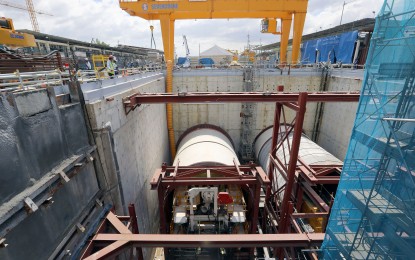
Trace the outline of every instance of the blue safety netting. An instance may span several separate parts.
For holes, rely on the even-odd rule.
[[[329,259],[412,259],[415,254],[415,0],[386,0],[377,18],[368,56],[361,95],[351,138],[335,200],[328,224],[320,258]]]
[[[341,62],[345,64],[353,63],[353,57],[355,45],[356,40],[358,36],[358,31],[351,31],[340,34],[307,41],[303,42],[301,61],[305,64],[319,62],[319,61],[326,62],[330,60],[332,63]]]

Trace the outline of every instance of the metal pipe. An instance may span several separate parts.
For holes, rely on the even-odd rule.
[[[176,158],[174,160],[173,165],[177,165],[180,160],[180,166],[215,166],[234,165],[234,160],[237,165],[240,164],[237,158],[236,152],[234,150],[233,143],[229,136],[226,132],[218,127],[211,127],[207,125],[201,125],[200,128],[196,127],[191,130],[193,131],[187,131],[179,138],[180,142],[178,146]]]
[[[284,162],[284,158],[289,159],[290,157],[288,148],[289,144],[291,145],[294,136],[291,134],[282,142],[284,143],[278,145],[274,160],[269,158],[270,151],[273,150],[272,145],[272,135],[273,129],[270,127],[262,132],[256,137],[254,145],[256,158],[258,162],[264,169],[269,171],[270,167],[274,168],[273,176],[276,180],[276,184],[280,187],[286,182],[286,177],[283,172],[286,171],[287,166]],[[302,170],[310,169],[305,166],[310,166],[319,168],[330,167],[329,170],[333,172],[333,168],[343,166],[341,161],[304,135],[301,136],[301,144],[299,152],[299,160],[298,167]],[[307,175],[309,179],[319,183],[330,183],[337,184],[339,177],[337,176],[321,176]],[[280,126],[279,133],[279,138],[281,139],[286,134],[283,126]],[[279,167],[274,167],[277,162]],[[311,169],[306,172],[312,173]],[[282,139],[278,142],[281,143]]]

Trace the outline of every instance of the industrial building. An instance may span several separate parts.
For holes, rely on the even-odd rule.
[[[154,60],[153,56],[156,55],[156,60],[161,61],[163,53],[162,51],[155,49],[134,46],[118,45],[117,47],[113,47],[101,44],[84,42],[73,39],[66,38],[28,30],[18,30],[18,32],[30,34],[34,36],[36,44],[36,47],[30,47],[22,48],[20,51],[26,54],[46,55],[52,51],[58,51],[62,58],[69,58],[73,60],[82,62],[86,58],[92,60],[92,55],[115,55],[118,59],[118,64],[122,67],[127,67],[129,63],[137,62],[138,61],[141,65],[146,63],[146,59],[149,62]]]
[[[363,65],[365,64],[370,43],[370,39],[374,29],[375,19],[369,18],[363,19],[340,25],[334,27],[309,34],[303,35],[301,47],[301,55],[300,62],[304,64],[311,64],[330,61],[332,63],[340,62],[346,65],[354,64],[357,65]],[[255,49],[259,52],[258,56],[265,57],[270,56],[275,59],[279,59],[280,42],[262,46]],[[288,43],[288,52],[291,52],[292,39]]]
[[[415,2],[406,0],[386,0],[376,18],[357,21],[352,29],[348,24],[301,38],[308,1],[296,0],[284,5],[285,1],[258,0],[259,5],[252,5],[252,0],[235,0],[231,6],[226,0],[180,1],[120,0],[120,7],[130,15],[160,21],[164,48],[163,65],[147,72],[136,68],[121,68],[118,75],[98,77],[94,72],[53,69],[0,74],[0,259],[406,259],[411,259],[415,251],[414,180],[415,111]],[[281,42],[261,49],[280,52],[278,64],[265,68],[259,59],[250,66],[236,68],[174,69],[174,20],[203,18],[261,18],[264,32],[281,34]],[[93,52],[98,47],[58,37],[45,39],[45,34],[24,31],[35,36],[38,44],[66,46],[67,50]],[[140,56],[153,50],[131,46],[120,46],[124,52]],[[215,48],[221,62],[232,55]],[[119,48],[110,48],[101,52],[121,52]],[[293,23],[293,40],[288,41]],[[281,30],[276,28],[276,20],[282,24]],[[213,59],[207,51],[203,57]],[[351,64],[362,66],[337,66]]]

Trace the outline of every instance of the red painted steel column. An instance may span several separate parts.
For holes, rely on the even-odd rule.
[[[158,192],[159,205],[160,225],[160,234],[167,234],[166,227],[166,222],[165,203],[165,198],[164,200],[165,193],[165,189],[162,184],[163,183],[160,183],[157,190]],[[166,259],[168,259],[168,248],[164,247],[164,254]]]
[[[300,211],[301,209],[302,204],[303,200],[303,191],[301,185],[297,184],[297,191],[296,200],[297,198],[296,207],[297,211]]]
[[[280,126],[280,120],[282,108],[282,104],[278,102],[276,102],[275,106],[276,104],[274,115],[273,132],[272,139],[272,143],[270,152],[270,156],[273,157],[275,156],[275,151],[277,144]],[[267,205],[270,200],[270,198],[272,190],[274,178],[274,164],[269,159],[268,168],[268,176],[270,180],[270,185],[267,187],[265,201],[265,205]],[[265,234],[266,232],[266,223],[267,217],[265,214],[263,217],[262,225],[262,229]],[[284,86],[280,85],[277,87],[277,91],[283,92],[282,91],[284,90]]]
[[[282,108],[282,104],[277,102],[276,105],[274,116],[273,130],[272,141],[271,150],[270,152],[271,156],[274,156],[276,147],[277,145],[278,138],[280,126],[280,117]],[[268,176],[271,182],[267,189],[266,196],[266,202],[268,202],[270,196],[274,178],[273,177],[274,169],[274,165],[269,160],[268,171]],[[277,90],[282,92],[284,88],[285,87],[281,85],[277,87]]]
[[[134,204],[130,203],[128,207],[129,215],[130,215],[131,223],[132,233],[137,234],[139,234],[139,230],[138,226],[136,213]],[[144,259],[143,256],[142,248],[136,248],[137,252],[137,256],[138,260],[142,260]]]
[[[302,133],[303,122],[306,109],[307,93],[303,92],[299,96],[298,103],[299,109],[297,113],[295,123],[293,135],[290,156],[290,160],[288,165],[287,180],[285,188],[284,195],[281,207],[281,211],[279,225],[278,229],[279,233],[286,233],[286,228],[289,223],[288,219],[289,211],[289,202],[291,198],[292,192],[293,187],[295,179],[295,172],[297,165],[298,155]],[[281,256],[282,251],[280,249],[277,255]]]

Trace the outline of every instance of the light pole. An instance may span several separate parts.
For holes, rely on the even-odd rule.
[[[342,20],[345,4],[346,6],[346,2],[344,1],[342,9],[341,17],[340,22],[340,26],[342,24]]]
[[[342,19],[344,11],[344,9],[345,5],[349,4],[356,1],[357,0],[351,0],[353,1],[346,2],[344,1],[342,9],[341,17],[340,22],[340,26],[342,23]]]

